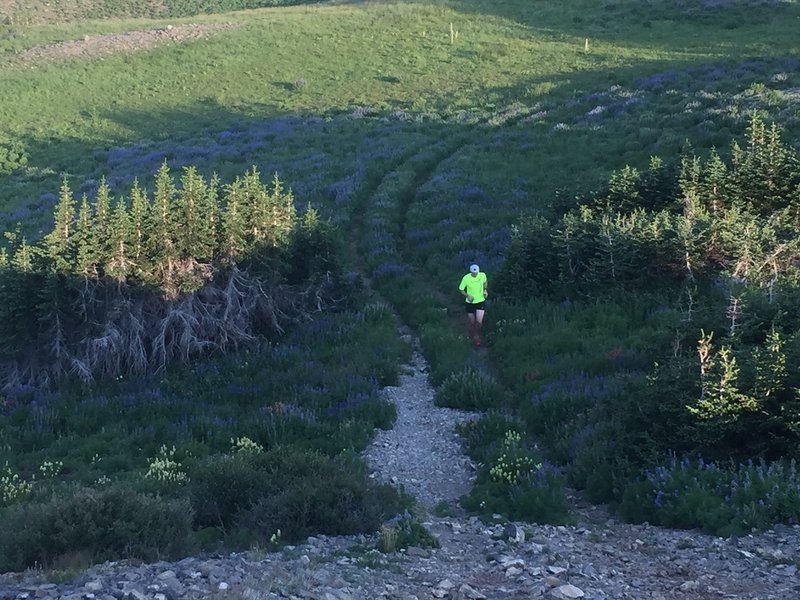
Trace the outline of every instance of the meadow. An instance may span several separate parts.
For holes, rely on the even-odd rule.
[[[63,14],[13,13],[0,26],[0,228],[33,242],[49,232],[64,176],[77,196],[95,197],[104,179],[114,196],[126,196],[136,180],[149,188],[164,160],[176,174],[187,166],[227,184],[253,166],[291,187],[299,211],[314,209],[347,239],[340,253],[342,276],[360,271],[421,338],[441,404],[487,410],[485,418],[463,432],[467,449],[482,466],[477,487],[462,503],[475,512],[559,523],[570,518],[561,488],[569,482],[597,501],[612,502],[630,519],[730,533],[798,518],[800,492],[790,449],[797,428],[782,433],[786,447],[702,455],[713,443],[694,446],[669,434],[693,432],[680,404],[618,422],[597,416],[657,407],[665,400],[644,383],[655,378],[668,390],[691,366],[704,321],[685,322],[686,299],[683,284],[647,281],[631,288],[605,278],[573,282],[557,264],[519,258],[545,240],[526,219],[539,219],[543,231],[558,230],[572,209],[609,196],[625,167],[647,173],[655,155],[663,159],[663,196],[677,188],[681,159],[691,152],[705,162],[714,148],[729,162],[734,141],[746,146],[754,117],[778,125],[787,156],[797,152],[800,135],[800,54],[796,41],[800,7],[796,1],[608,0],[428,1],[323,3],[205,15],[204,3],[167,2],[163,13],[146,3],[127,14],[114,2],[96,3],[84,14],[62,1]],[[364,447],[374,426],[390,427],[393,412],[376,398],[379,387],[393,381],[408,350],[393,337],[393,313],[354,282],[345,303],[241,353],[191,362],[142,381],[101,381],[88,388],[71,382],[47,390],[6,387],[0,433],[4,541],[2,568],[93,560],[123,552],[99,538],[92,547],[76,549],[65,532],[63,548],[47,550],[28,529],[26,550],[10,527],[19,522],[54,524],[61,505],[75,506],[85,494],[104,494],[109,503],[120,490],[136,490],[134,515],[145,505],[165,522],[188,505],[195,520],[177,522],[173,547],[158,539],[128,540],[127,551],[151,557],[219,544],[253,544],[247,530],[269,541],[279,528],[292,539],[327,526],[279,511],[301,497],[310,502],[330,502],[313,474],[328,471],[359,500],[332,517],[353,530],[368,530],[386,514],[409,503],[399,493],[370,486],[352,453]],[[81,58],[25,59],[26,52],[41,45],[190,24],[207,27],[199,38]],[[456,284],[472,261],[500,284],[488,312],[488,364],[464,340]],[[238,461],[233,476],[261,481],[241,492],[245,502],[224,495],[220,477],[228,461]],[[702,302],[721,340],[729,296]],[[687,360],[672,374],[652,370],[675,350],[676,338]],[[307,466],[278,495],[265,492],[299,463]],[[702,434],[730,449],[736,442],[707,427]],[[781,418],[795,427],[794,398],[788,399]],[[790,310],[793,288],[788,274],[781,309]],[[256,8],[255,3],[231,3],[229,9]],[[630,441],[619,427],[638,427]],[[687,405],[698,390],[682,389]]]

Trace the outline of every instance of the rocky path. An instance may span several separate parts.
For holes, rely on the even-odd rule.
[[[383,393],[396,407],[399,416],[392,430],[380,431],[364,455],[373,470],[373,475],[386,482],[402,486],[417,499],[421,507],[429,512],[440,502],[453,506],[470,489],[475,476],[468,457],[463,455],[455,428],[458,422],[477,417],[475,413],[436,407],[433,402],[434,392],[427,379],[427,364],[421,354],[415,338],[407,331],[402,336],[414,349],[413,359],[401,377],[400,386],[384,388]]]
[[[424,524],[439,539],[439,549],[411,548],[388,555],[376,550],[377,536],[315,537],[277,553],[251,552],[144,565],[109,563],[93,567],[70,582],[57,584],[37,578],[35,573],[0,577],[0,600],[64,599],[69,600],[183,600],[218,599],[279,600],[408,600],[451,599],[517,600],[538,598],[607,600],[611,599],[692,600],[696,599],[789,600],[800,598],[798,563],[800,556],[800,527],[779,527],[759,535],[722,539],[691,532],[620,523],[600,509],[578,510],[576,525],[559,527],[520,523],[490,526],[466,515],[444,518],[423,516]],[[473,475],[467,459],[461,454],[454,427],[471,414],[433,407],[433,391],[425,378],[426,364],[417,351],[399,385],[383,392],[398,405],[398,422],[393,430],[381,433],[366,454],[377,478],[396,482],[418,497],[424,512],[443,500],[451,504],[468,489]]]

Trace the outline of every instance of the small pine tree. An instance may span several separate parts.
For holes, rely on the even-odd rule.
[[[212,259],[216,258],[220,255],[221,235],[220,192],[220,185],[218,176],[214,173],[208,185],[200,206],[200,227],[197,234],[198,255]]]
[[[701,175],[701,163],[699,157],[684,154],[681,160],[679,179],[679,190],[684,203],[684,212],[691,211],[696,207],[700,205],[701,189],[700,181]]]
[[[107,274],[119,283],[124,283],[133,269],[133,264],[131,236],[131,221],[124,198],[119,196],[112,216],[110,244],[111,248],[111,256],[106,269]]]
[[[640,195],[642,199],[643,206],[652,210],[660,210],[669,207],[674,201],[677,192],[674,173],[664,162],[660,157],[651,155],[648,169],[642,176],[642,180],[640,186]]]
[[[714,218],[729,204],[728,192],[729,184],[729,179],[727,167],[715,149],[712,149],[710,156],[702,169],[701,180],[699,184],[699,191],[702,203]]]
[[[50,261],[54,270],[58,272],[70,272],[73,268],[73,257],[74,251],[73,228],[75,205],[73,197],[66,177],[64,177],[60,191],[59,200],[55,212],[53,231],[45,236],[45,242],[46,254]]]
[[[270,224],[272,232],[272,243],[276,246],[283,246],[287,241],[296,222],[296,210],[294,198],[291,189],[285,191],[276,171],[273,176],[272,184],[271,199],[272,211]]]
[[[147,279],[144,266],[148,247],[148,236],[151,232],[147,229],[151,221],[150,211],[151,207],[145,191],[141,188],[137,179],[135,180],[131,189],[130,230],[130,247],[129,256],[132,261],[135,274],[143,280]]]
[[[608,192],[606,196],[607,207],[618,212],[630,212],[641,206],[642,201],[639,190],[641,180],[641,176],[639,172],[636,168],[626,165],[623,169],[613,173],[610,179]]]
[[[11,260],[11,266],[20,272],[27,273],[33,272],[35,264],[36,248],[29,245],[26,238],[23,237]]]
[[[180,222],[180,235],[177,241],[178,254],[182,259],[193,258],[200,261],[211,259],[211,250],[201,243],[207,236],[208,223],[203,223],[203,213],[204,203],[208,194],[207,184],[194,167],[189,167],[184,170],[181,180],[181,186],[176,195],[175,208],[175,216]]]
[[[225,208],[222,218],[222,255],[228,262],[235,262],[247,249],[246,237],[247,225],[242,205],[243,193],[241,180],[238,178],[225,189]]]
[[[165,161],[160,168],[156,176],[154,198],[151,213],[151,229],[149,257],[154,263],[154,271],[160,273],[160,278],[163,284],[168,287],[172,286],[175,274],[175,262],[178,256],[177,249],[177,243],[178,236],[176,218],[174,213],[175,205],[176,188],[168,167]]]
[[[261,181],[259,171],[253,166],[245,175],[242,180],[242,203],[245,208],[244,217],[247,221],[248,236],[252,244],[259,245],[266,244],[274,247],[272,225],[273,200]]]
[[[96,239],[94,232],[94,221],[92,212],[86,194],[83,193],[79,210],[75,236],[76,256],[75,269],[76,273],[84,277],[97,277],[97,270],[98,252],[95,245]]]
[[[111,219],[111,207],[112,201],[110,189],[104,176],[100,182],[94,204],[93,217],[93,246],[97,254],[97,261],[98,265],[105,265],[109,260],[111,253],[110,237]]]

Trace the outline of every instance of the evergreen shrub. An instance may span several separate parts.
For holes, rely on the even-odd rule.
[[[376,483],[368,476],[364,463],[360,458],[345,454],[332,459],[315,453],[299,452],[286,448],[271,453],[271,467],[267,476],[271,482],[270,489],[256,498],[252,506],[237,515],[236,523],[240,530],[267,540],[280,529],[282,540],[297,542],[312,534],[341,535],[375,532],[390,515],[396,514],[409,506],[409,500],[390,486]],[[269,455],[264,454],[264,465]]]
[[[450,376],[463,370],[472,352],[471,347],[465,341],[464,337],[453,327],[451,322],[446,320],[422,325],[420,332],[420,341],[426,358],[430,366],[428,377],[432,385],[439,386]]]
[[[436,391],[434,402],[437,406],[470,410],[496,408],[502,405],[504,397],[504,390],[491,376],[475,368],[468,367],[463,370],[451,374]]]
[[[192,552],[191,536],[192,510],[186,500],[169,500],[145,495],[117,486],[98,489],[83,488],[68,490],[46,502],[11,506],[0,512],[0,571],[19,571],[33,566],[47,567],[55,565],[64,557],[80,553],[89,556],[92,562],[129,557],[150,561],[173,558]]]
[[[0,145],[0,174],[5,175],[10,174],[27,166],[29,160],[29,156],[22,146],[18,144],[14,144],[10,146],[4,146]]]

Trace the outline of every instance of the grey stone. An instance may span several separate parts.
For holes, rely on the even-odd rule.
[[[558,599],[567,600],[573,600],[584,597],[585,593],[579,588],[570,584],[565,584],[551,590],[551,595]]]
[[[487,598],[484,594],[467,584],[462,584],[459,588],[457,596],[458,600],[486,600]]]
[[[424,558],[429,558],[431,555],[429,551],[425,549],[415,546],[410,546],[406,548],[406,553],[408,556]]]
[[[508,540],[511,543],[522,544],[525,540],[525,533],[523,528],[515,524],[510,523],[505,526],[504,531],[504,538]]]

